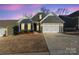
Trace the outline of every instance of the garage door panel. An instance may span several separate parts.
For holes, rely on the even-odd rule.
[[[43,32],[59,32],[59,25],[53,26],[54,25],[50,26],[52,25],[48,26],[50,25],[45,26],[47,25],[43,26]]]

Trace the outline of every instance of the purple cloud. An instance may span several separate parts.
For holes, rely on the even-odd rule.
[[[43,5],[37,4],[33,4],[32,7],[35,8],[41,7]]]
[[[6,5],[0,5],[0,9],[4,10],[8,10],[12,11],[21,9],[23,6],[24,5],[18,4],[13,4],[9,5],[10,4]]]
[[[68,10],[74,11],[79,10],[79,7],[72,7],[67,9],[70,9]]]

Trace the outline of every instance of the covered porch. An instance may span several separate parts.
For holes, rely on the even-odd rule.
[[[41,23],[22,23],[18,25],[18,27],[19,33],[23,33],[34,32],[41,32],[42,30],[41,31],[42,28],[40,24]]]

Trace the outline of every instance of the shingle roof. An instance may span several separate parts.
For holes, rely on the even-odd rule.
[[[18,20],[0,20],[0,27],[8,27],[12,25],[15,25],[16,24]]]
[[[60,19],[54,16],[49,16],[42,22],[45,23],[64,23],[60,20],[58,20]]]
[[[64,21],[56,15],[54,13],[52,13],[53,14],[53,16],[51,16],[49,15],[50,13],[49,14],[43,13],[43,12],[39,12],[39,13],[37,13],[36,15],[32,17],[32,19],[34,22],[41,22],[44,19],[43,23],[64,23]],[[42,19],[41,20],[39,19],[39,15],[42,14]],[[49,15],[47,18],[45,18],[47,15]],[[45,19],[44,18],[45,18]]]
[[[23,23],[32,23],[32,20],[30,19],[24,19],[20,22]]]
[[[51,13],[47,15],[46,18],[44,18],[42,22],[45,23],[64,23],[64,21],[59,17],[53,13]]]
[[[59,16],[64,22],[65,20],[64,26],[67,27],[75,27],[78,21],[77,18],[75,18],[67,16]]]
[[[67,16],[74,17],[78,17],[79,15],[79,10],[77,11],[76,11],[72,13],[69,15]]]

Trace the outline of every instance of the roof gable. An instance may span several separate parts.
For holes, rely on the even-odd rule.
[[[19,20],[18,23],[28,23],[32,22],[31,18],[27,16],[25,16]]]
[[[48,15],[43,18],[40,22],[47,23],[64,23],[64,21],[56,15],[53,13],[49,13]]]
[[[46,15],[45,13],[41,12],[38,13],[32,17],[32,19],[34,22],[38,22],[42,20]],[[39,15],[42,15],[42,19],[39,19]]]
[[[28,19],[28,16],[23,16],[25,17],[20,18],[18,22],[19,24],[22,20],[27,19]]]

